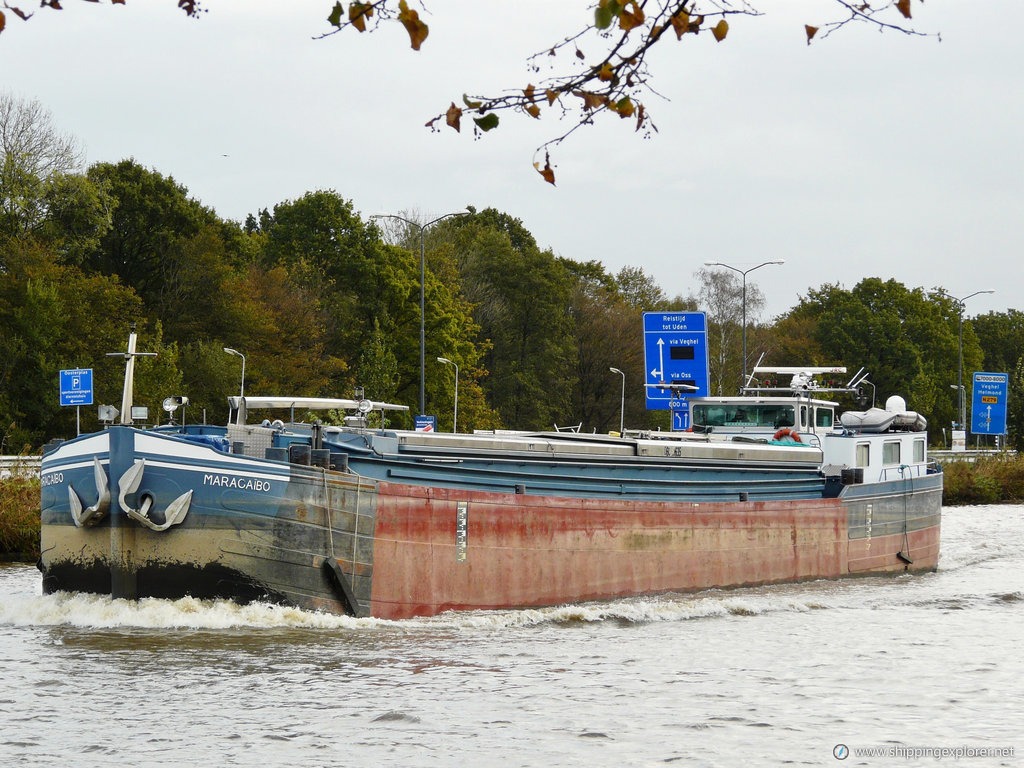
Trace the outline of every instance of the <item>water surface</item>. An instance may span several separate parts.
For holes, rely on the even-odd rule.
[[[989,506],[945,509],[940,569],[929,575],[868,578],[677,595],[546,609],[455,614],[398,622],[330,616],[267,605],[237,606],[228,602],[143,600],[138,603],[70,593],[41,596],[38,571],[27,565],[0,566],[0,766],[164,766],[204,761],[217,766],[395,766],[916,765],[1018,765],[1024,750],[1024,506]],[[864,756],[862,750],[905,748],[1014,748],[1016,754],[939,760],[931,756]],[[832,753],[841,743],[852,752],[842,763]]]

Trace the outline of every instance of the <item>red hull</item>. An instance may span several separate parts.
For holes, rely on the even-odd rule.
[[[454,610],[536,606],[673,591],[838,577],[853,572],[903,570],[909,567],[896,556],[903,546],[903,535],[863,540],[848,539],[847,512],[840,499],[689,504],[633,501],[616,502],[476,492],[380,483],[377,509],[371,611],[374,616],[396,619]],[[936,567],[940,529],[936,526],[908,534],[913,570]],[[467,503],[465,560],[458,560],[457,510],[459,502]]]

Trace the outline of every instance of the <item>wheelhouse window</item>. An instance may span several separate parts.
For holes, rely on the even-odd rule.
[[[916,462],[925,462],[925,440],[921,439],[922,440],[914,440],[913,450],[914,460]]]
[[[817,407],[815,410],[815,423],[817,427],[822,427],[829,428],[833,426],[833,411],[831,408]]]
[[[856,444],[856,467],[868,467],[870,464],[870,444],[866,443]]]
[[[900,449],[901,445],[899,441],[886,441],[883,445],[883,465],[896,465],[900,464]]]
[[[711,403],[707,404],[695,404],[692,408],[692,419],[694,427],[732,427],[762,427],[776,429],[783,427],[792,427],[794,423],[794,407],[790,405],[766,404]]]

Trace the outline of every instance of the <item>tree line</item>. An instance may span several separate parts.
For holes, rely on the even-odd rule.
[[[420,238],[425,256],[426,411],[438,415],[441,429],[452,429],[454,368],[435,361],[443,356],[459,365],[459,431],[488,428],[544,429],[581,423],[583,431],[618,429],[622,379],[610,367],[626,372],[625,423],[636,428],[670,428],[667,412],[645,410],[642,317],[643,311],[706,311],[712,394],[734,394],[741,380],[741,281],[732,272],[700,269],[691,295],[669,297],[644,270],[629,266],[613,274],[602,263],[561,257],[540,246],[522,221],[503,211],[473,208],[421,230],[415,213],[402,212],[407,221],[365,219],[337,190],[314,190],[251,214],[244,222],[228,221],[196,199],[174,178],[131,159],[83,166],[75,142],[57,133],[39,103],[0,97],[0,453],[33,450],[50,438],[75,434],[75,409],[59,406],[58,371],[92,367],[96,402],[119,405],[124,361],[106,353],[123,351],[131,324],[139,330],[140,350],[158,354],[138,361],[135,402],[149,406],[152,421],[163,415],[159,405],[168,395],[188,395],[187,420],[224,424],[228,417],[227,397],[241,389],[241,361],[223,348],[244,352],[247,394],[351,397],[358,386],[372,399],[407,404],[411,413],[393,416],[393,426],[410,427],[419,396]],[[936,443],[955,418],[960,304],[944,293],[869,276],[850,289],[831,284],[808,290],[795,307],[770,321],[759,321],[764,297],[748,282],[746,299],[748,358],[774,364],[866,366],[880,399],[897,392],[929,419]],[[1024,315],[1014,310],[963,319],[964,381],[977,369],[1011,373],[1010,436],[1024,428]],[[98,427],[95,408],[81,409],[82,431]]]

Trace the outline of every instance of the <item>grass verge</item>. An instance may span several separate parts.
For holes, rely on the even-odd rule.
[[[952,461],[943,465],[944,477],[943,505],[950,505],[1012,503],[1021,503],[1024,499],[1024,456],[1009,456],[987,458],[974,462]]]
[[[0,559],[34,561],[39,557],[40,532],[40,482],[38,478],[14,476],[0,482]]]

